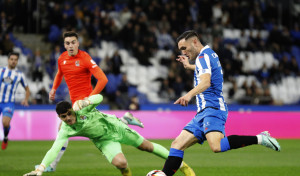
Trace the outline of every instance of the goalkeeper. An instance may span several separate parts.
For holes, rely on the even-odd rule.
[[[102,95],[99,94],[90,96],[87,100],[79,100],[74,103],[73,109],[71,103],[64,101],[59,102],[56,106],[56,111],[59,117],[63,122],[53,145],[47,153],[39,166],[36,170],[26,174],[23,176],[30,176],[41,175],[46,167],[55,159],[61,148],[68,139],[69,137],[78,136],[88,137],[103,154],[104,154],[108,161],[120,170],[123,176],[131,176],[132,174],[125,157],[121,149],[121,144],[131,145],[143,151],[146,151],[154,154],[162,158],[167,159],[169,152],[167,149],[160,145],[149,141],[145,139],[135,131],[120,121],[116,116],[102,113],[95,108],[103,99]],[[182,162],[180,170],[187,176],[194,176],[195,174],[191,168],[186,163]]]

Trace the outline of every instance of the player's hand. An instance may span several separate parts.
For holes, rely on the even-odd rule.
[[[189,68],[190,65],[188,57],[185,55],[178,55],[178,58],[176,60],[182,63],[185,69],[186,67],[186,69]]]
[[[38,170],[34,170],[36,171],[30,171],[32,172],[22,175],[25,176],[41,176],[43,172]]]
[[[179,104],[183,106],[187,106],[189,101],[190,101],[191,97],[187,94],[183,96],[178,99],[173,103],[175,104]]]
[[[21,105],[25,106],[29,106],[28,100],[24,99],[21,103]]]
[[[54,101],[55,97],[56,90],[55,89],[51,89],[51,91],[49,93],[49,99],[50,101]]]
[[[78,100],[74,103],[72,108],[73,108],[74,111],[78,111],[91,104],[91,102],[87,99],[85,100]]]

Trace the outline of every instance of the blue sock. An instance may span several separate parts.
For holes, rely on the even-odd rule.
[[[220,142],[221,148],[221,152],[224,152],[231,149],[229,143],[228,138],[226,137],[222,139],[221,140],[221,144]]]
[[[178,157],[183,158],[184,152],[184,151],[173,148],[171,148],[169,154],[169,156],[174,156]]]

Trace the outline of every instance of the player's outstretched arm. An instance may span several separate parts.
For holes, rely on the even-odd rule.
[[[88,106],[91,105],[89,109],[93,109],[94,108],[102,102],[103,98],[104,97],[100,94],[96,94],[91,96],[86,99],[82,100],[78,100],[74,103],[72,108],[73,108],[74,111],[79,111]]]
[[[45,166],[42,164],[35,170],[30,172],[23,175],[24,176],[41,176],[42,175],[44,170],[45,170]]]
[[[30,95],[30,91],[28,86],[25,87],[26,94],[24,100],[20,103],[24,106],[29,106],[28,101]]]
[[[63,76],[62,72],[58,69],[58,71],[55,77],[51,91],[49,93],[49,100],[54,101],[55,97],[55,95],[56,91],[60,84],[63,78]]]
[[[106,76],[102,70],[98,66],[96,67],[95,68],[91,70],[91,72],[96,79],[97,79],[97,83],[94,89],[91,93],[90,95],[92,95],[99,94],[105,87],[108,82],[108,80]]]

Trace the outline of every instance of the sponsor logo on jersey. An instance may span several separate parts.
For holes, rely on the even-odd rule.
[[[80,61],[78,60],[76,61],[75,62],[75,66],[78,66],[76,67],[80,66]]]
[[[65,65],[66,64],[66,60],[64,60],[63,64]]]

